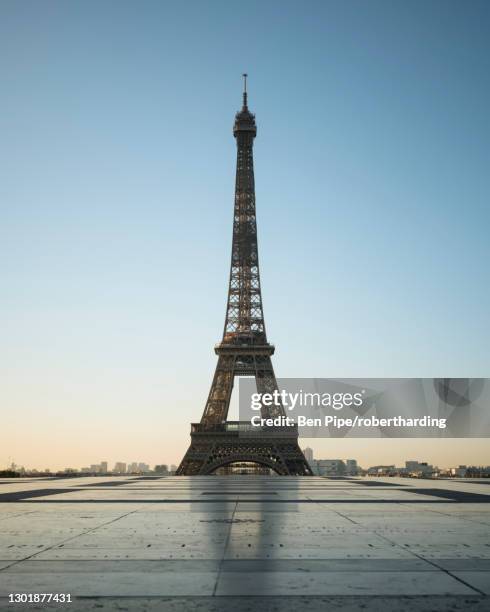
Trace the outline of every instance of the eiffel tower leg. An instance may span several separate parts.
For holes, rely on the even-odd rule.
[[[215,445],[210,437],[200,440],[195,438],[193,432],[191,432],[191,443],[175,474],[178,475],[192,476],[194,475],[205,474],[204,467],[208,462],[209,457],[211,456]]]
[[[273,368],[270,356],[255,356],[255,376],[257,392],[261,394],[272,394],[278,387]],[[261,415],[264,418],[280,416],[285,414],[283,406],[272,405],[274,406],[262,406]]]
[[[228,414],[229,406],[234,383],[234,372],[235,356],[231,355],[220,355],[218,361],[214,377],[201,421],[201,423],[208,425],[219,424],[225,422]]]
[[[202,425],[210,427],[224,423],[227,417],[234,381],[234,373],[235,355],[220,355],[209,394],[201,421]],[[210,443],[212,438],[196,438],[191,432],[191,444],[176,473],[178,475],[192,475],[199,474],[213,450],[214,443]]]
[[[296,438],[294,442],[290,440],[284,441],[278,440],[275,446],[275,451],[280,460],[286,467],[288,475],[312,475],[312,471],[299,446]],[[270,356],[255,356],[256,372],[256,383],[258,393],[273,393],[278,387],[273,368]],[[283,406],[272,406],[262,408],[262,418],[281,416],[285,414]],[[266,408],[267,412],[264,414]]]

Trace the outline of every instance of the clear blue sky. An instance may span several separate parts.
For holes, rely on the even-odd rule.
[[[488,376],[490,327],[489,247],[490,139],[490,6],[488,2],[416,1],[220,2],[3,0],[0,6],[0,202],[2,361],[2,407],[8,426],[0,463],[10,457],[33,466],[41,456],[51,467],[101,460],[178,461],[188,442],[188,422],[200,418],[215,363],[212,347],[222,333],[230,252],[235,156],[232,122],[240,103],[241,72],[249,72],[249,101],[259,123],[255,151],[259,243],[266,322],[270,340],[277,345],[276,372],[279,377]]]

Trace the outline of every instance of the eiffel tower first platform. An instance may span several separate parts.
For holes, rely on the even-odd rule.
[[[200,423],[191,424],[191,444],[177,471],[177,475],[201,475],[210,474],[223,467],[245,462],[268,468],[281,475],[312,475],[311,470],[298,444],[298,427],[253,427],[247,422],[228,422],[227,418],[235,376],[255,376],[257,393],[271,393],[278,388],[271,360],[275,347],[268,343],[263,315],[258,256],[253,159],[253,141],[256,135],[255,117],[247,107],[246,74],[244,80],[243,107],[236,115],[233,132],[237,145],[237,159],[232,251],[226,316],[222,342],[215,346],[218,362],[209,394]],[[285,415],[283,405],[261,407],[261,416],[265,418]]]

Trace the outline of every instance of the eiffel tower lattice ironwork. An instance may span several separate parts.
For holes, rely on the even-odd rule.
[[[232,251],[226,316],[222,341],[215,348],[218,362],[209,394],[200,423],[191,424],[191,444],[177,471],[177,475],[196,475],[211,474],[219,468],[235,463],[249,462],[270,468],[279,475],[311,475],[311,469],[298,444],[297,427],[271,427],[258,429],[245,422],[231,422],[227,420],[235,376],[255,376],[257,393],[271,393],[278,388],[271,360],[275,348],[267,340],[263,313],[258,259],[253,158],[253,142],[256,135],[255,116],[248,110],[246,82],[247,74],[244,78],[243,107],[236,115],[233,132],[237,145],[237,159]],[[261,407],[261,417],[274,417],[286,414],[282,405]]]

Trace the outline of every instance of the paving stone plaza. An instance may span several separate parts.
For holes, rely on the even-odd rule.
[[[71,593],[74,602],[64,606],[71,610],[167,610],[172,611],[265,610],[352,610],[401,611],[490,610],[490,480],[426,480],[387,478],[330,479],[313,477],[224,476],[184,477],[109,477],[0,480],[0,602],[1,609],[47,609],[47,604],[8,604],[9,593]]]

